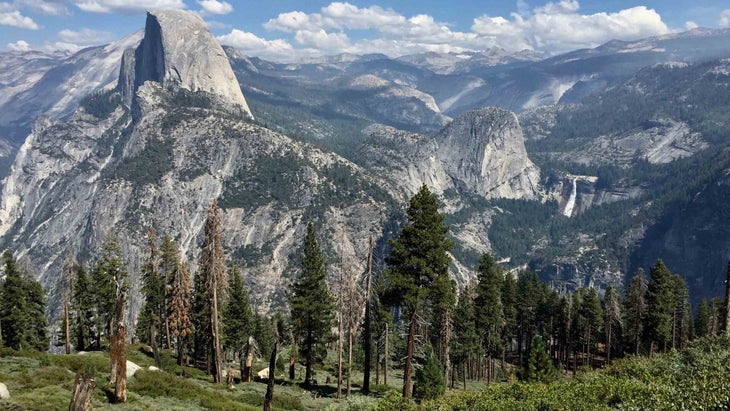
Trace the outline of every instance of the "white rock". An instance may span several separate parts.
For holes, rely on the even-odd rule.
[[[160,371],[160,368],[159,368],[155,366],[149,366],[148,369],[150,371]]]
[[[138,370],[142,368],[142,367],[128,360],[126,362],[126,376],[127,378],[131,378]]]
[[[268,379],[269,377],[269,368],[267,367],[257,373],[257,376],[262,379]]]
[[[4,383],[0,383],[0,399],[9,399],[10,397],[10,395],[6,385]]]

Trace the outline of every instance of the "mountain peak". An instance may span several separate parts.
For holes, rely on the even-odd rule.
[[[124,60],[120,71],[119,88],[130,106],[138,88],[148,81],[153,81],[164,85],[173,84],[194,92],[206,92],[224,104],[238,106],[248,117],[253,117],[225,53],[223,49],[210,32],[202,19],[193,13],[179,10],[148,11],[144,38],[135,51],[125,53]]]

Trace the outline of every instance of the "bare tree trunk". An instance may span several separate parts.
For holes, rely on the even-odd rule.
[[[115,338],[116,364],[115,399],[115,403],[125,403],[127,399],[126,376],[126,355],[125,326],[121,322],[118,326]]]
[[[725,317],[724,330],[726,335],[730,335],[730,261],[728,261],[728,266],[726,275],[726,279],[725,286],[726,284],[725,307]]]
[[[243,366],[241,369],[241,381],[251,382],[251,378],[253,361],[253,352],[252,348],[253,338],[250,336],[247,341],[245,352],[245,358],[240,359]]]
[[[275,373],[277,350],[278,341],[275,341],[273,349],[271,355],[269,363],[269,372],[266,392],[263,407],[263,411],[272,411],[272,406],[273,394],[275,382]]]
[[[340,264],[340,272],[338,296],[338,338],[337,371],[337,399],[341,398],[342,391],[343,375],[342,363],[343,357],[343,344],[344,322],[344,310],[343,287],[343,273],[342,264]]]
[[[417,323],[417,314],[415,306],[412,311],[409,327],[409,332],[407,344],[406,359],[404,371],[403,386],[403,397],[407,398],[411,398],[411,386],[412,366],[412,362],[414,350],[414,345]]]
[[[346,396],[349,398],[351,393],[352,373],[352,365],[353,343],[353,334],[354,336],[353,328],[355,327],[350,327],[348,334],[349,345],[348,350],[348,358],[347,381],[347,392]]]
[[[366,394],[369,392],[371,361],[371,353],[372,349],[371,344],[372,337],[371,332],[371,296],[373,248],[374,244],[373,237],[370,235],[369,244],[369,248],[367,270],[367,284],[366,289],[365,312],[363,327],[363,340],[364,362],[364,370],[363,383],[361,391]]]
[[[443,335],[443,352],[444,374],[444,382],[448,387],[449,376],[452,371],[452,366],[450,358],[450,343],[452,336],[453,324],[453,320],[451,310],[447,311],[447,318],[445,322],[445,329]]]
[[[93,392],[96,386],[96,381],[92,378],[90,373],[86,372],[82,377],[80,373],[76,373],[71,401],[69,407],[69,411],[90,411],[90,405]]]
[[[171,337],[169,322],[167,315],[165,317],[164,325],[165,323],[165,327],[166,345],[167,343],[166,348],[170,349],[172,348]]]
[[[609,320],[607,329],[606,342],[606,358],[607,364],[611,364],[611,336],[612,330],[611,321]]]
[[[291,338],[290,354],[289,361],[289,379],[294,381],[295,377],[295,356],[294,354],[296,350],[296,347],[295,342],[293,336]]]
[[[150,334],[151,346],[153,354],[156,368],[161,368],[161,363],[160,358],[159,351],[157,343],[157,328],[153,320],[150,326]]]
[[[389,324],[386,323],[385,336],[384,360],[383,375],[383,381],[384,385],[388,386],[388,374],[389,342]]]
[[[381,359],[379,353],[377,356],[376,354],[376,359],[375,378],[375,384],[378,385],[380,384],[380,377]]]
[[[212,352],[213,368],[213,383],[223,383],[223,378],[222,374],[223,368],[223,361],[221,353],[221,349],[219,335],[217,289],[218,288],[217,281],[214,275],[212,288],[211,331]]]
[[[118,336],[111,334],[109,336],[110,361],[110,372],[109,385],[112,386],[115,384],[116,380],[117,367],[116,366],[118,356],[117,349],[117,345],[116,341]]]
[[[64,304],[64,316],[65,338],[65,354],[71,354],[70,328],[68,303],[67,300]]]

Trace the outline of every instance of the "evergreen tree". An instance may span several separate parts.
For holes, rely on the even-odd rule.
[[[710,314],[708,304],[706,299],[702,299],[702,300],[699,306],[695,323],[695,328],[697,337],[704,337],[709,335],[709,330]]]
[[[502,334],[503,348],[502,357],[503,363],[504,361],[507,347],[512,347],[516,331],[517,321],[517,299],[516,282],[514,276],[508,273],[508,274],[504,276],[504,282],[501,291],[501,298],[504,322]]]
[[[119,321],[117,310],[118,293],[125,293],[128,288],[127,280],[128,276],[122,264],[121,247],[114,236],[109,235],[105,239],[101,247],[100,257],[93,271],[92,282],[93,295],[97,316],[96,330],[95,334],[99,337],[100,344],[102,335],[108,339],[113,330],[112,325]]]
[[[648,286],[646,295],[647,309],[645,324],[647,340],[650,348],[648,352],[652,355],[655,347],[666,350],[671,337],[671,314],[674,308],[674,295],[670,272],[661,260],[657,260],[650,270],[651,281]]]
[[[45,292],[39,283],[30,279],[30,275],[21,273],[11,252],[6,250],[3,256],[5,267],[5,278],[0,289],[0,328],[4,345],[16,350],[29,349],[42,351],[47,349],[45,310]]]
[[[470,283],[461,290],[454,314],[457,324],[455,328],[455,337],[452,341],[454,364],[460,365],[461,372],[464,382],[466,378],[467,365],[475,357],[479,349],[479,337],[476,326],[475,313],[474,296],[476,287],[474,283]]]
[[[450,357],[451,339],[453,331],[453,314],[456,298],[455,284],[450,278],[449,273],[442,273],[437,277],[429,296],[430,314],[430,328],[429,337],[431,344],[435,349],[436,357],[445,371],[444,380],[448,378],[447,374],[451,373],[451,361]]]
[[[621,308],[618,293],[613,285],[609,285],[605,293],[603,302],[604,310],[604,326],[606,350],[606,359],[609,364],[611,361],[611,355],[614,350],[614,346],[621,340],[617,338],[620,334],[620,328],[622,324]]]
[[[312,378],[312,366],[322,362],[326,355],[326,346],[333,338],[331,331],[335,321],[334,312],[336,307],[334,297],[327,288],[326,273],[323,256],[316,239],[313,225],[311,221],[307,226],[307,233],[305,237],[303,251],[301,258],[301,274],[291,285],[289,300],[292,320],[293,332],[299,348],[299,353],[305,362],[305,386],[310,386]]]
[[[434,399],[444,394],[445,390],[444,375],[444,371],[439,360],[431,350],[427,357],[423,366],[416,371],[415,380],[415,387],[413,396],[418,400]]]
[[[94,318],[95,314],[91,286],[91,280],[83,265],[79,264],[76,271],[71,302],[73,315],[73,325],[76,350],[81,351],[86,350],[93,340],[98,341],[94,333]]]
[[[671,315],[671,336],[672,348],[680,349],[685,347],[692,337],[693,329],[690,305],[689,300],[689,292],[683,278],[677,274],[671,276],[673,299],[673,307]]]
[[[522,373],[521,377],[524,381],[548,383],[554,381],[558,378],[558,373],[546,351],[542,338],[539,336],[535,336],[530,345],[527,363]]]
[[[235,264],[230,271],[229,276],[229,297],[225,308],[224,315],[223,332],[225,345],[227,349],[232,351],[238,355],[243,355],[245,344],[251,334],[253,326],[253,316],[249,300],[249,296],[243,281],[240,271]]]
[[[451,259],[448,254],[453,245],[446,237],[448,227],[443,224],[444,216],[438,212],[439,206],[436,198],[424,184],[412,198],[407,210],[408,222],[396,239],[389,242],[391,249],[390,255],[385,259],[388,266],[384,273],[387,280],[387,291],[384,296],[391,303],[401,305],[409,319],[403,388],[403,397],[411,397],[412,365],[419,307],[423,301],[429,294],[440,275],[447,275]]]
[[[173,297],[172,291],[176,280],[176,275],[179,275],[182,267],[179,249],[176,243],[165,233],[160,248],[160,253],[159,274],[162,285],[162,303],[160,307],[160,325],[163,327],[165,347],[172,348],[172,343],[173,333],[171,327],[169,316]],[[190,286],[188,277],[187,287]],[[189,289],[187,293],[189,295]]]
[[[270,318],[264,315],[253,313],[253,335],[255,335],[255,340],[258,346],[262,349],[266,347],[271,347],[277,340],[276,329]]]
[[[223,383],[223,359],[222,355],[220,326],[222,318],[222,311],[226,297],[228,281],[222,245],[220,211],[215,199],[209,207],[205,228],[205,235],[201,250],[200,265],[198,274],[204,288],[204,297],[210,314],[206,326],[210,345],[211,371],[215,383]]]
[[[477,270],[477,294],[475,302],[475,315],[476,329],[479,330],[481,346],[488,359],[488,382],[493,379],[491,363],[493,358],[500,355],[502,351],[502,328],[504,324],[504,316],[501,295],[504,278],[501,268],[496,264],[493,257],[489,254],[485,254],[480,258]]]
[[[627,345],[631,350],[634,355],[639,355],[641,343],[644,339],[644,325],[647,307],[646,298],[646,294],[648,286],[648,282],[643,270],[640,267],[631,281],[624,303],[624,327]]]
[[[524,271],[519,274],[516,286],[516,303],[515,308],[517,332],[518,350],[520,365],[523,365],[523,355],[526,348],[526,343],[531,342],[534,334],[537,328],[537,317],[538,309],[542,301],[543,293],[543,288],[538,276],[534,273],[530,271]]]
[[[144,341],[151,345],[155,351],[160,342],[159,337],[160,326],[162,317],[164,293],[164,284],[160,275],[159,264],[159,252],[157,244],[157,236],[155,231],[151,229],[148,235],[147,256],[141,270],[142,290],[145,301],[139,316],[137,326],[138,335],[142,341]]]
[[[210,349],[211,345],[210,334],[210,327],[211,309],[206,290],[206,282],[204,276],[199,273],[194,278],[192,301],[192,313],[191,317],[193,326],[194,336],[194,344],[193,357],[195,362],[205,362],[207,365],[207,371],[210,372]]]
[[[581,313],[581,317],[585,320],[585,325],[583,337],[589,366],[592,366],[592,355],[596,342],[600,339],[603,326],[603,312],[595,288],[583,289],[583,296],[582,303],[579,309]]]

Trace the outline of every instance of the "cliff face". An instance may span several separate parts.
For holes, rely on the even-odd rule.
[[[446,171],[468,191],[489,198],[537,198],[539,182],[539,170],[528,158],[521,129],[514,113],[500,108],[487,108],[470,111],[459,116],[440,132],[435,138],[439,145],[438,156]]]
[[[144,38],[133,54],[129,52],[125,53],[120,75],[119,88],[127,101],[131,102],[134,94],[147,80],[166,85],[172,84],[193,92],[205,92],[216,98],[222,103],[238,107],[249,117],[253,117],[224,51],[200,17],[191,13],[177,10],[148,12],[144,34]]]

